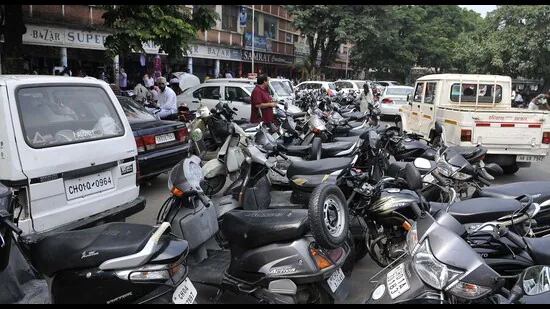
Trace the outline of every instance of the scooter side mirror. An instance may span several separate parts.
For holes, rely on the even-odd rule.
[[[548,266],[536,265],[538,266],[533,266],[526,269],[522,272],[518,281],[521,285],[523,292],[527,295],[532,296],[542,294],[550,291],[549,278],[550,280],[550,267]]]
[[[443,128],[440,122],[436,120],[434,130],[436,134],[441,135],[443,132]]]
[[[498,176],[503,175],[503,170],[498,164],[494,163],[488,163],[490,164],[486,164],[484,168],[490,175],[494,176]]]

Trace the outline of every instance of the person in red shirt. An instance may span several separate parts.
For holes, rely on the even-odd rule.
[[[251,112],[250,123],[259,123],[261,120],[264,124],[271,125],[274,119],[273,108],[277,106],[277,103],[273,101],[269,95],[267,90],[268,86],[268,80],[266,75],[263,74],[258,76],[257,81],[257,85],[253,90],[251,94]]]

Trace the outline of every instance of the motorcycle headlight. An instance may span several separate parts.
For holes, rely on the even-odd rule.
[[[428,238],[418,247],[414,256],[414,267],[420,278],[427,284],[436,289],[441,290],[463,273],[462,271],[449,268],[444,264],[437,260],[432,253],[429,245]]]
[[[195,113],[195,116],[198,118],[202,117],[202,110],[198,109]]]
[[[411,255],[415,253],[414,252],[418,243],[417,223],[415,221],[408,232],[406,237],[407,247]]]

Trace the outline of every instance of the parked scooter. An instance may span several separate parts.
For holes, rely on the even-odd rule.
[[[188,242],[166,233],[171,224],[164,222],[157,228],[147,225],[123,223],[112,223],[75,231],[59,232],[44,235],[14,236],[23,233],[14,222],[14,204],[11,200],[11,191],[0,183],[0,272],[10,266],[10,249],[19,250],[27,259],[34,269],[37,280],[26,282],[34,293],[17,302],[22,303],[32,302],[81,304],[92,303],[102,304],[123,303],[173,303],[180,304],[193,303],[196,296],[196,289],[187,278],[188,268],[184,263],[189,249]],[[7,273],[18,274],[21,272],[11,270]],[[41,293],[35,291],[42,286]],[[13,289],[20,288],[16,284]]]
[[[217,287],[219,291],[213,302],[217,302],[223,292],[229,291],[238,295],[246,295],[254,297],[261,303],[331,303],[336,299],[341,300],[346,297],[350,289],[349,280],[342,272],[341,268],[350,252],[350,247],[346,242],[348,223],[345,199],[337,187],[331,185],[319,186],[313,194],[308,210],[302,209],[256,210],[252,211],[240,210],[232,210],[220,216],[199,185],[203,177],[199,157],[190,157],[176,165],[170,173],[168,185],[172,195],[161,208],[157,220],[162,221],[167,220],[173,224],[172,233],[187,240],[189,244],[188,262],[191,268],[188,276],[192,281]],[[222,244],[215,240],[220,220],[220,230],[228,242],[229,250],[224,250]],[[333,228],[326,224],[334,221],[340,223]]]

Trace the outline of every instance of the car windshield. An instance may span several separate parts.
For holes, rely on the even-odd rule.
[[[120,103],[130,124],[135,123],[153,121],[157,118],[151,114],[145,107],[131,99],[127,97],[117,96],[118,100]]]
[[[283,81],[281,82],[284,88],[289,94],[293,93],[292,85],[291,85],[290,81]]]
[[[69,85],[65,86],[47,86],[25,87],[18,90],[16,94],[19,113],[21,117],[21,125],[28,145],[34,148],[42,148],[122,136],[124,132],[124,127],[112,101],[105,90],[98,86],[78,86]]]
[[[394,95],[405,96],[413,92],[413,88],[404,88],[398,87],[400,88],[394,87],[388,87],[386,91],[386,95]]]
[[[280,96],[290,96],[290,93],[292,92],[288,92],[281,81],[270,81],[270,83],[276,93]]]

